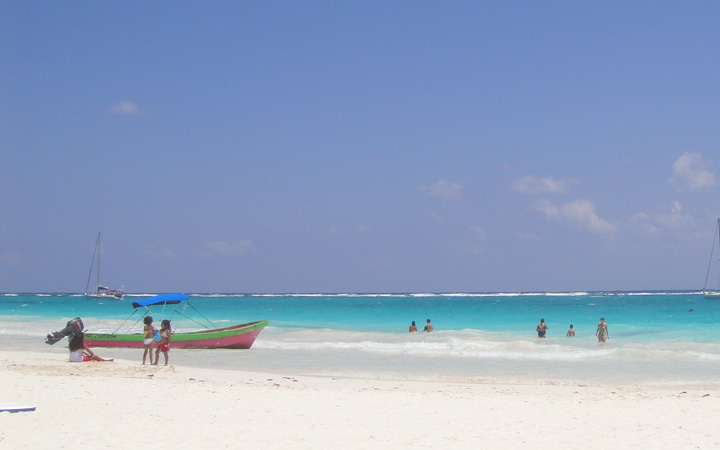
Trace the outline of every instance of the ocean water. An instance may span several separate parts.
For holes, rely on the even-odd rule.
[[[621,382],[667,384],[714,383],[720,370],[720,301],[707,301],[699,292],[575,292],[563,293],[415,294],[259,295],[192,294],[189,302],[195,307],[183,316],[172,316],[175,328],[198,329],[206,317],[217,327],[263,319],[271,321],[250,350],[172,350],[171,364],[307,374],[468,381],[500,379],[510,382],[533,380],[588,380],[611,383]],[[97,300],[78,295],[50,294],[0,294],[0,331],[5,347],[67,354],[66,342],[50,346],[44,343],[44,334],[63,328],[68,319],[80,316],[89,331],[111,332],[132,325],[141,315],[133,314],[132,302],[150,295],[127,296],[124,300]],[[98,349],[102,356],[141,360],[141,351],[125,349]],[[609,323],[610,339],[605,343],[598,343],[594,332],[601,316]],[[415,320],[420,331],[429,317],[436,330],[432,333],[407,333],[411,321]],[[550,327],[546,339],[538,339],[534,330],[542,317]],[[152,311],[155,321],[170,317],[170,311]],[[577,333],[573,339],[565,336],[571,322]]]

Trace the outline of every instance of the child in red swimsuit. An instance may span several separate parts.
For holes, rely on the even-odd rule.
[[[155,360],[154,365],[157,365],[159,360],[159,353],[163,352],[165,360],[165,365],[168,366],[168,360],[169,344],[171,339],[172,333],[170,322],[171,321],[166,319],[161,321],[161,328],[159,332],[160,340],[157,347],[156,352],[156,356]]]

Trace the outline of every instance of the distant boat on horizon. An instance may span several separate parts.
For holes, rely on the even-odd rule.
[[[118,290],[101,285],[100,278],[100,240],[101,234],[98,232],[97,238],[87,282],[84,294],[86,297],[112,299],[122,299],[124,296],[124,291],[122,288]],[[93,270],[96,266],[97,280],[97,285],[94,292],[90,292],[89,289],[90,281],[92,277]],[[94,264],[97,260],[97,265]]]
[[[720,285],[720,217],[718,219],[713,239],[713,242],[710,259],[708,266],[705,283],[702,292],[706,300],[720,300],[720,287],[714,291],[708,291],[707,289],[708,281],[710,277],[710,272],[714,261],[718,271],[718,282]],[[717,248],[718,257],[714,260]]]

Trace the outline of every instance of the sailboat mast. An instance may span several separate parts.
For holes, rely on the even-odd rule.
[[[708,266],[705,283],[703,288],[703,292],[707,292],[707,287],[710,273],[715,253],[716,243],[716,239],[717,237],[718,246],[720,246],[720,218],[718,218],[716,229],[716,233],[714,233],[713,244],[711,250],[710,260]],[[719,290],[720,288],[720,249],[718,252],[718,276]]]
[[[717,266],[718,276],[718,290],[720,290],[720,218],[718,218],[717,230],[718,234],[718,243],[719,248],[718,253],[718,262]]]
[[[98,232],[97,245],[96,243],[97,255],[97,262],[98,260],[97,269],[97,290],[99,293],[100,281],[100,247],[99,249],[100,243],[100,232]]]
[[[95,262],[96,254],[98,251],[99,242],[100,238],[100,232],[99,232],[97,237],[90,268],[87,281],[85,290],[85,294],[89,294],[88,293],[89,284],[91,279],[93,269]],[[99,255],[97,255],[98,257],[99,259]]]

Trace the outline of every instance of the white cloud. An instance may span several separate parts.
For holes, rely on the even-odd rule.
[[[531,175],[527,175],[514,183],[512,187],[515,190],[522,193],[534,194],[541,193],[559,193],[566,192],[571,182],[567,180],[557,180],[551,177],[539,177]]]
[[[689,191],[715,186],[717,182],[713,173],[709,171],[707,167],[710,164],[698,153],[684,153],[672,166],[673,175],[670,179],[670,183],[676,185],[680,190]]]
[[[327,230],[328,233],[332,235],[337,236],[344,234],[345,231],[344,228],[339,225],[335,224],[332,224]]]
[[[355,229],[356,233],[361,234],[369,233],[373,231],[371,227],[366,224],[361,222],[361,223],[356,226]]]
[[[233,242],[221,241],[217,241],[207,244],[207,249],[213,253],[218,255],[229,256],[243,253],[252,245],[251,241],[247,240],[241,240]]]
[[[178,256],[175,251],[168,248],[159,247],[151,243],[147,243],[144,248],[144,255],[151,258],[162,259],[176,259]]]
[[[655,216],[655,220],[663,227],[672,230],[678,231],[692,227],[694,220],[692,216],[684,214],[682,214],[682,206],[680,202],[674,201],[669,214],[660,214]]]
[[[556,206],[551,202],[546,200],[538,202],[535,206],[535,209],[551,219],[559,221],[567,221],[595,233],[610,233],[616,231],[615,225],[598,217],[596,213],[594,204],[588,200],[579,199],[572,202]]]
[[[543,214],[547,217],[555,220],[560,219],[560,209],[551,202],[547,200],[539,200],[535,205],[535,209]]]
[[[470,226],[467,228],[469,232],[470,241],[468,241],[467,250],[475,254],[482,254],[485,250],[484,243],[487,239],[487,234],[484,229],[478,226]]]
[[[576,200],[576,201],[563,205],[561,209],[563,216],[570,219],[592,231],[598,233],[615,232],[615,225],[599,218],[595,212],[595,207],[593,203],[587,200]]]
[[[487,234],[484,230],[484,229],[478,226],[470,226],[468,228],[471,233],[475,238],[479,240],[483,240],[487,239]]]
[[[634,225],[639,226],[644,233],[654,235],[658,234],[661,230],[670,231],[681,231],[691,229],[694,225],[694,218],[693,216],[682,213],[682,204],[676,200],[672,205],[669,212],[651,215],[646,213],[638,213],[630,220]]]
[[[435,197],[447,200],[459,200],[463,195],[463,188],[457,183],[451,183],[444,180],[440,180],[429,186],[421,185],[418,188],[419,191],[427,193]]]
[[[112,114],[123,115],[141,116],[142,114],[137,104],[133,102],[125,101],[121,101],[109,107],[108,112]]]
[[[539,239],[534,233],[526,232],[515,232],[514,235],[516,239],[526,241],[535,241]]]
[[[640,232],[644,236],[656,235],[661,231],[658,227],[654,225],[651,219],[651,216],[646,213],[638,213],[631,218],[630,223],[634,226],[639,227]]]

